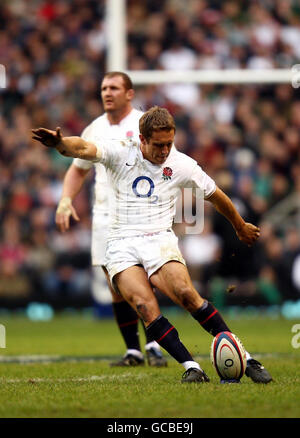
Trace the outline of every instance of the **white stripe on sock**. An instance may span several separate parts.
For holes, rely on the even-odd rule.
[[[187,370],[190,368],[194,368],[198,369],[202,371],[201,367],[200,366],[197,362],[193,361],[186,361],[182,363],[182,364],[186,371]]]
[[[157,350],[160,350],[160,346],[159,345],[156,341],[154,341],[147,343],[145,346],[145,350],[151,350],[149,349],[153,348]]]
[[[143,359],[143,355],[141,351],[134,349],[128,349],[125,355],[126,356],[127,354],[131,354],[141,359]]]

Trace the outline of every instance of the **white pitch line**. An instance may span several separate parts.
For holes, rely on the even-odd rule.
[[[47,355],[19,355],[17,356],[1,356],[0,359],[0,363],[9,363],[13,361],[16,362],[24,364],[26,363],[45,362],[52,362],[61,360],[62,356],[56,355],[51,355],[53,356]]]
[[[13,364],[29,365],[38,363],[40,364],[63,363],[79,363],[106,362],[112,359],[111,357],[84,356],[84,357],[52,355],[20,355],[18,356],[0,356],[0,364]],[[281,353],[276,352],[272,353],[257,353],[253,354],[253,358],[262,359],[266,358],[275,359],[279,357],[287,357],[294,354],[292,353]],[[200,361],[209,359],[209,355],[195,355],[193,359]],[[168,359],[174,361],[170,356]]]
[[[81,382],[88,382],[108,380],[110,381],[115,380],[122,380],[126,378],[137,379],[139,380],[144,378],[148,375],[144,374],[140,374],[135,376],[129,373],[119,375],[110,375],[83,377],[57,378],[46,378],[34,377],[26,378],[20,379],[22,378],[9,379],[1,378],[0,383],[32,383],[30,384],[39,383],[55,383],[76,382],[74,383]]]

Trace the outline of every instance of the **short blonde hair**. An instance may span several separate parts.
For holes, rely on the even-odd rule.
[[[131,80],[129,76],[126,73],[118,71],[112,71],[106,73],[103,78],[102,81],[106,78],[110,79],[111,78],[118,76],[122,78],[123,80],[123,84],[126,91],[133,89],[133,85]]]
[[[140,132],[147,141],[151,138],[153,131],[159,131],[164,130],[168,131],[172,130],[176,131],[175,122],[172,116],[167,109],[158,106],[154,106],[146,112],[142,116],[139,121],[139,128]]]

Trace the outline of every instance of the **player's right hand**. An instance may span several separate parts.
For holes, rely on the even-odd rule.
[[[33,133],[32,139],[39,141],[41,143],[47,147],[54,148],[59,144],[62,139],[62,135],[61,132],[60,127],[56,127],[56,131],[49,130],[44,128],[32,129],[32,133]]]
[[[70,197],[63,197],[60,201],[57,208],[56,212],[55,221],[57,226],[61,232],[64,232],[68,230],[70,226],[70,217],[72,216],[76,221],[80,220],[75,209],[72,204],[72,201]]]

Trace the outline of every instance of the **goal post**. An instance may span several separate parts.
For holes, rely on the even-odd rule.
[[[243,69],[207,70],[143,70],[139,71],[127,69],[127,41],[126,18],[126,0],[106,0],[106,16],[107,54],[107,71],[124,71],[129,75],[135,85],[174,83],[191,83],[214,84],[265,84],[288,83],[292,84],[295,79],[295,75],[299,75],[300,69],[281,69],[263,69],[265,70]],[[300,77],[297,80],[300,86]]]
[[[181,71],[165,70],[143,71],[125,71],[130,76],[132,81],[135,85],[152,84],[177,83],[222,84],[265,84],[288,83],[292,83],[293,73],[291,69],[270,69],[266,70],[232,69],[226,70],[191,70]]]
[[[107,44],[107,57],[106,61],[107,71],[126,71],[127,45],[126,20],[126,0],[106,0],[106,13],[105,21]]]

